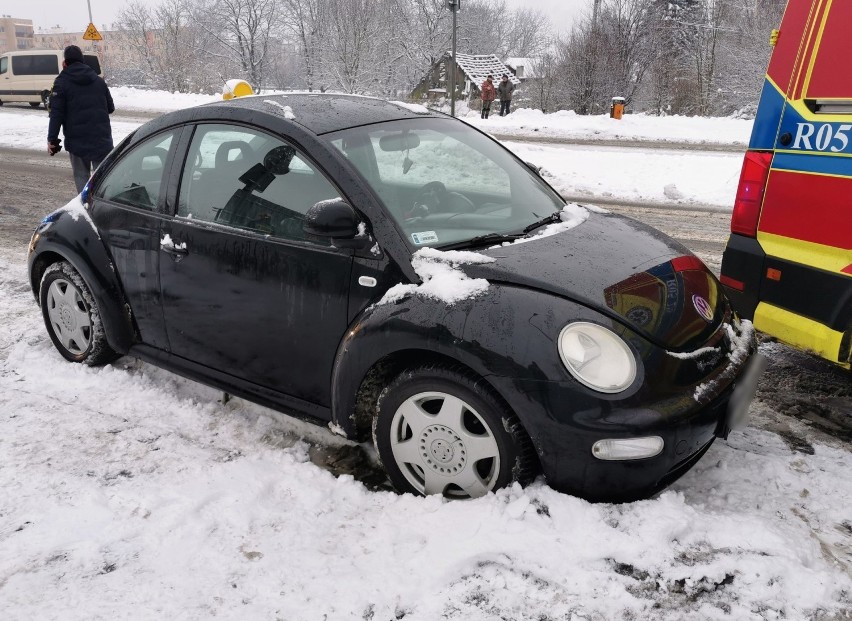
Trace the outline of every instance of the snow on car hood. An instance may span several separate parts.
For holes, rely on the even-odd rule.
[[[580,303],[619,320],[655,343],[673,351],[686,351],[702,346],[724,320],[728,305],[719,283],[702,262],[680,244],[655,229],[621,216],[592,213],[582,225],[548,236],[542,236],[528,243],[491,248],[482,252],[496,260],[492,263],[464,265],[463,269],[469,277],[486,279],[493,284],[500,282],[536,288]]]

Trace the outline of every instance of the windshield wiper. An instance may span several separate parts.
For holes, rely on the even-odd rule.
[[[488,244],[496,244],[508,241],[513,241],[524,236],[523,233],[490,233],[478,236],[462,241],[448,244],[439,248],[446,250]]]
[[[562,221],[560,216],[561,210],[558,210],[539,220],[529,225],[522,230],[525,234],[530,232],[544,225],[558,222]]]

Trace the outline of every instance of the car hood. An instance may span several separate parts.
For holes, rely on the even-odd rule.
[[[719,283],[706,266],[683,246],[655,229],[631,219],[616,215],[592,213],[582,225],[554,235],[533,238],[529,241],[489,249],[481,252],[493,258],[494,262],[465,266],[465,272],[471,277],[484,278],[494,284],[501,282],[543,290],[588,306],[625,324],[658,345],[676,351],[688,351],[702,346],[727,318],[731,310]]]

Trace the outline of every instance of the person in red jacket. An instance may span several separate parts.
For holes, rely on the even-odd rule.
[[[487,119],[489,115],[491,105],[496,97],[496,90],[493,84],[493,76],[489,74],[481,86],[481,94],[482,104],[481,119]]]

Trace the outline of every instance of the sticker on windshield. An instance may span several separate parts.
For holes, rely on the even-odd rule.
[[[437,234],[433,231],[425,231],[427,232],[412,233],[411,237],[415,245],[421,245],[438,242],[438,238]]]

